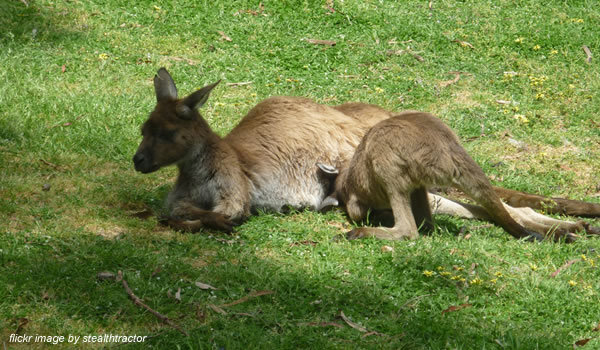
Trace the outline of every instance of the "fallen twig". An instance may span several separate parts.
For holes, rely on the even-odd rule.
[[[208,304],[208,307],[212,309],[214,311],[218,313],[223,315],[227,315],[227,312],[218,306],[217,306],[213,304]]]
[[[47,161],[45,159],[41,158],[39,160],[43,163],[47,165],[56,169],[57,169],[61,168],[57,165]]]
[[[446,81],[443,81],[439,83],[439,86],[443,88],[456,83],[459,81],[461,72],[452,72],[448,74],[453,74],[455,75],[454,79]]]
[[[307,323],[301,323],[297,325],[302,326],[312,326],[327,327],[329,326],[339,328],[343,328],[343,326],[337,323],[333,322],[311,322]]]
[[[576,262],[580,261],[582,259],[574,259],[569,261],[564,264],[551,274],[552,279],[553,278],[557,276],[561,271],[566,269]]]
[[[254,291],[247,295],[237,300],[230,303],[219,305],[220,308],[233,306],[247,301],[252,298],[261,296],[266,295],[274,294],[275,292],[273,291],[265,290],[263,291]]]
[[[150,312],[163,322],[176,329],[184,335],[189,336],[187,332],[173,322],[166,316],[154,310],[147,305],[143,302],[142,302],[140,298],[135,295],[124,278],[121,269],[118,272],[118,279],[121,280],[123,286],[132,301],[138,306],[143,308]]]
[[[472,304],[467,303],[463,303],[463,304],[456,306],[451,306],[444,310],[443,310],[441,314],[443,315],[446,313],[457,311],[462,309],[467,308],[472,306]]]
[[[417,54],[410,51],[404,50],[388,50],[387,53],[389,55],[398,55],[409,54],[418,61],[420,62],[424,62],[425,60],[423,57]]]
[[[353,322],[345,315],[343,311],[340,311],[340,317],[351,327],[363,333],[367,333],[368,331],[367,329]]]
[[[230,83],[226,83],[226,86],[230,86],[234,87],[238,86],[249,85],[253,83],[252,81],[247,81],[245,82],[240,82]]]
[[[591,64],[592,58],[592,53],[588,46],[584,45],[583,44],[582,48],[584,51],[587,57],[586,58],[586,62],[589,64]]]
[[[222,39],[227,41],[230,42],[232,41],[232,39],[222,31],[217,31],[218,35],[219,33]]]

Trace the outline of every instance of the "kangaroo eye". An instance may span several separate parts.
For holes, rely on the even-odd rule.
[[[175,136],[176,132],[175,130],[161,130],[158,134],[157,136],[162,139],[166,141],[173,141]]]

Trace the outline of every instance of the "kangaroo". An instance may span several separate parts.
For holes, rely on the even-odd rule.
[[[169,214],[164,222],[176,229],[192,232],[207,228],[230,232],[233,227],[258,210],[282,211],[288,207],[316,209],[330,192],[331,179],[316,168],[315,163],[329,164],[339,168],[350,160],[361,139],[370,127],[392,116],[391,112],[377,106],[361,103],[348,103],[337,106],[326,106],[301,97],[271,97],[257,104],[228,135],[221,137],[213,132],[198,110],[206,101],[218,82],[200,89],[183,98],[179,98],[175,83],[166,69],[160,68],[153,80],[157,104],[141,128],[142,140],[133,158],[135,169],[143,173],[150,173],[170,165],[177,165],[179,172],[175,185],[167,197],[166,206]],[[581,212],[593,212],[594,208],[587,205]],[[600,216],[600,204],[595,212]]]
[[[422,226],[429,231],[433,229],[433,219],[428,197],[428,188],[435,186],[454,186],[461,190],[483,207],[489,219],[501,226],[510,234],[516,238],[543,239],[537,232],[528,230],[515,221],[502,202],[482,170],[461,145],[459,139],[451,129],[439,119],[429,113],[415,112],[404,112],[378,123],[367,132],[348,165],[343,168],[335,180],[335,195],[324,200],[320,207],[335,204],[336,199],[343,203],[350,219],[354,221],[363,221],[367,216],[369,210],[383,210],[391,208],[394,219],[393,228],[373,227],[363,227],[355,228],[346,235],[348,239],[371,237],[394,240],[407,239],[414,239],[418,237],[418,226]],[[335,174],[334,168],[320,162],[318,166],[324,173]]]

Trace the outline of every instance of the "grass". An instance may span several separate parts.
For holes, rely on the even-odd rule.
[[[600,157],[599,72],[597,61],[588,64],[581,45],[587,45],[596,56],[600,49],[600,13],[594,1],[433,1],[431,10],[427,1],[264,1],[262,8],[257,1],[86,1],[10,0],[0,3],[0,216],[0,343],[9,348],[72,348],[76,344],[9,343],[10,334],[79,336],[108,334],[149,336],[143,344],[85,344],[92,348],[169,348],[190,349],[285,348],[500,349],[563,349],[590,337],[587,349],[600,346],[594,329],[600,320],[599,242],[590,237],[569,245],[551,243],[529,244],[515,241],[497,228],[449,217],[438,217],[439,233],[413,242],[330,242],[331,237],[350,228],[341,213],[294,212],[287,215],[267,213],[253,217],[231,236],[210,232],[186,236],[158,226],[155,218],[139,219],[133,214],[148,208],[159,212],[176,172],[169,168],[148,176],[135,173],[130,160],[140,140],[139,127],[155,103],[151,79],[160,66],[168,67],[183,95],[220,78],[226,83],[253,82],[243,86],[218,86],[202,113],[219,134],[226,134],[256,102],[273,95],[301,95],[332,104],[358,100],[377,104],[392,110],[415,109],[434,112],[457,131],[465,146],[496,184],[516,189],[598,202]],[[132,303],[119,283],[97,279],[98,272],[120,270],[138,297],[190,332],[187,338]],[[256,291],[274,291],[227,308],[224,316],[208,306],[227,304]],[[362,333],[339,318],[340,310],[354,322],[377,334]],[[305,39],[335,40],[334,47],[309,44]],[[195,282],[209,283],[218,290],[200,290]],[[556,269],[575,259],[574,263],[551,278]],[[449,85],[454,71],[461,71],[459,80]]]

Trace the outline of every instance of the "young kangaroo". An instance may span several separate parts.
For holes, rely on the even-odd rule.
[[[143,138],[133,159],[137,171],[149,173],[170,165],[176,165],[179,170],[177,181],[167,198],[168,224],[175,228],[188,231],[198,231],[205,227],[227,231],[257,209],[280,211],[286,207],[305,208],[317,208],[330,191],[331,182],[314,164],[321,163],[339,167],[348,162],[367,130],[377,123],[392,116],[390,112],[376,106],[362,103],[348,103],[332,107],[316,103],[308,99],[295,97],[271,97],[257,104],[228,135],[223,138],[213,132],[197,109],[202,106],[217,83],[205,87],[182,99],[178,98],[175,83],[166,69],[161,68],[154,79],[157,105],[141,128]],[[585,213],[597,212],[600,216],[600,205],[578,207]]]
[[[431,230],[433,223],[427,188],[434,186],[454,186],[466,193],[486,210],[492,220],[516,238],[526,238],[543,239],[539,234],[527,230],[517,223],[506,210],[483,171],[463,148],[454,132],[439,119],[428,113],[414,112],[405,112],[380,122],[368,131],[361,142],[348,166],[342,169],[336,180],[335,195],[344,205],[351,220],[360,221],[365,219],[369,210],[383,210],[391,208],[394,216],[394,226],[390,228],[357,227],[348,233],[347,238],[376,237],[382,239],[415,239],[418,235],[418,225]],[[322,164],[318,164],[322,171],[331,173],[331,167]],[[325,199],[324,204],[331,204],[331,199]]]

